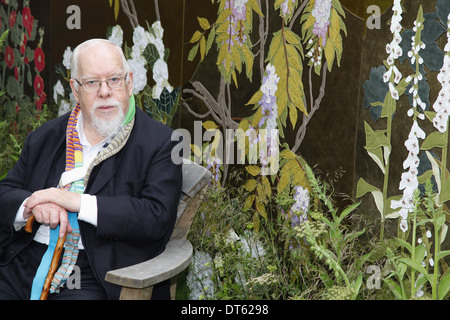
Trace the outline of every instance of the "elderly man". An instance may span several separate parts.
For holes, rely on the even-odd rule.
[[[80,44],[72,53],[70,85],[77,103],[69,114],[50,121],[28,136],[17,164],[0,183],[0,299],[39,299],[58,238],[66,238],[64,253],[52,282],[49,299],[118,299],[120,288],[104,281],[106,271],[145,261],[162,252],[173,230],[182,182],[181,166],[172,162],[170,153],[175,143],[171,141],[172,130],[151,118],[135,105],[132,93],[133,77],[121,49],[107,40],[93,39]],[[71,277],[72,269],[79,273],[78,286],[72,289],[63,284]],[[154,289],[154,297],[168,297],[168,286],[163,285]],[[24,231],[24,225],[31,217],[35,220],[31,234]]]

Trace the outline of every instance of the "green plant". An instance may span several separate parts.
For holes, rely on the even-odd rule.
[[[296,210],[299,198],[280,192],[275,199],[269,199],[265,206],[267,219],[254,221],[256,208],[250,206],[242,210],[249,196],[254,190],[243,194],[240,189],[229,186],[225,188],[214,187],[209,190],[207,199],[196,217],[189,237],[197,251],[188,275],[188,284],[192,292],[197,292],[193,297],[208,299],[303,299],[360,298],[363,275],[362,268],[372,255],[364,250],[359,241],[365,230],[350,226],[350,217],[356,213],[360,203],[355,203],[342,210],[337,209],[331,198],[326,184],[319,181],[314,175],[312,169],[299,159],[305,169],[306,179],[311,186],[308,196],[311,200],[306,220],[302,220],[305,212]],[[337,288],[346,287],[352,294],[346,297],[332,293]],[[245,169],[235,181],[236,185],[249,174]]]
[[[450,270],[443,269],[439,266],[445,265],[444,260],[450,254],[450,250],[442,250],[441,247],[446,232],[443,232],[446,218],[446,214],[441,206],[437,204],[437,195],[433,191],[432,183],[428,180],[426,184],[425,194],[422,198],[418,191],[415,197],[415,208],[411,222],[412,226],[410,243],[406,239],[396,238],[397,246],[397,251],[388,246],[386,254],[390,265],[392,269],[387,277],[383,279],[386,282],[397,299],[408,299],[422,297],[441,300],[445,299],[449,296],[450,288]],[[434,233],[434,239],[432,239],[431,229]],[[418,232],[423,233],[419,239]]]

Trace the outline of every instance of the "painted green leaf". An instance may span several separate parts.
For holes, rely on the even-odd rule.
[[[446,146],[446,140],[443,134],[439,133],[441,132],[433,131],[435,132],[430,133],[423,142],[420,148],[422,150],[429,150],[436,147],[442,148]]]
[[[449,292],[450,290],[450,274],[447,274],[439,283],[438,291],[439,299],[440,300],[444,300]]]
[[[372,195],[374,199],[376,205],[381,215],[383,215],[384,206],[382,192],[377,187],[373,186],[365,181],[363,178],[360,178],[357,184],[357,192],[356,197],[359,198],[370,192]]]
[[[146,60],[149,64],[150,69],[153,69],[153,66],[154,64],[160,57],[158,50],[154,44],[151,43],[150,42],[144,50],[143,55]]]

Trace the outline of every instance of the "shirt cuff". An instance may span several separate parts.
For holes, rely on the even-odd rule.
[[[22,203],[17,211],[16,216],[14,222],[14,227],[16,231],[20,230],[26,223],[27,221],[28,220],[24,219],[23,214],[25,208],[24,205],[25,201],[29,198],[26,198]]]
[[[78,220],[84,221],[91,224],[95,226],[97,226],[97,212],[98,214],[97,205],[97,200],[96,196],[91,195],[87,194],[82,194],[81,197],[81,203],[80,210],[78,214]]]

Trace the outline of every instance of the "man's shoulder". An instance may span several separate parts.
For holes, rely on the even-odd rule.
[[[64,133],[68,122],[68,120],[70,113],[68,113],[55,118],[51,119],[43,124],[39,127],[35,129],[32,133],[35,136],[44,136],[57,134]]]
[[[140,133],[147,136],[150,135],[155,136],[170,137],[174,130],[166,125],[152,118],[145,112],[139,108],[137,108],[136,111],[135,121],[135,125],[138,129]]]

